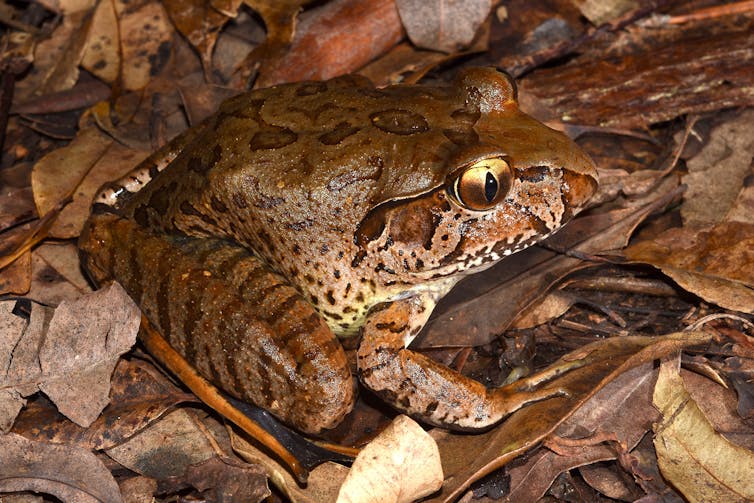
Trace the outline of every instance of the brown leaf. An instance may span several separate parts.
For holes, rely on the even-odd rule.
[[[184,393],[169,382],[167,378],[146,362],[121,360],[116,367],[111,384],[111,402],[88,428],[84,428],[64,418],[48,401],[40,399],[33,402],[20,414],[11,430],[30,439],[42,439],[55,443],[75,444],[81,447],[94,450],[108,449],[122,443],[157,420],[171,408],[182,402],[196,400],[192,394]]]
[[[11,433],[0,436],[0,492],[30,491],[50,494],[63,501],[95,503],[116,503],[122,501],[119,489],[110,472],[94,454],[84,449],[74,446],[64,446],[32,441]]]
[[[88,215],[94,194],[103,183],[116,179],[132,169],[147,153],[128,149],[93,127],[81,130],[76,138],[67,146],[54,151],[44,157],[36,164],[32,173],[32,184],[35,200],[39,214],[44,214],[53,209],[67,193],[76,188],[73,201],[62,211],[49,233],[50,237],[69,238],[78,236]]]
[[[12,354],[14,349],[22,338],[27,323],[23,318],[12,313],[16,302],[0,302],[0,357]],[[6,432],[10,429],[17,414],[25,404],[24,395],[15,387],[7,386],[9,369],[6,362],[2,362],[3,374],[0,374],[0,431]]]
[[[409,503],[429,495],[438,490],[442,484],[443,476],[438,448],[434,441],[416,422],[404,415],[400,415],[359,453],[339,492],[338,503],[350,503],[354,502],[367,503]]]
[[[47,305],[57,305],[66,300],[74,300],[85,294],[93,291],[88,282],[83,276],[79,261],[78,250],[74,243],[46,243],[35,247],[31,255],[31,288],[26,296],[38,302]]]
[[[240,436],[235,434],[232,429],[229,429],[233,450],[245,460],[263,466],[266,471],[271,482],[290,500],[299,503],[316,503],[336,500],[340,488],[348,473],[349,469],[342,465],[329,461],[319,465],[310,472],[306,486],[302,487],[286,468]]]
[[[456,434],[434,429],[432,435],[438,442],[446,478],[441,495],[431,501],[454,501],[473,482],[510,462],[514,458],[534,446],[552,432],[588,399],[610,382],[630,369],[678,351],[686,347],[705,343],[711,339],[711,335],[697,332],[683,332],[660,337],[642,337],[638,336],[618,337],[590,344],[561,358],[554,366],[580,361],[584,364],[549,382],[547,386],[566,391],[568,396],[555,397],[529,405],[512,414],[500,425],[489,432],[474,436]]]
[[[31,270],[32,272],[31,262],[32,252],[27,251],[22,254],[6,267],[0,269],[0,295],[9,293],[24,294],[28,292],[31,286]]]
[[[189,466],[198,463],[215,456],[215,450],[202,429],[198,427],[193,416],[184,408],[172,412],[125,442],[105,451],[109,456],[122,465],[139,474],[160,480],[183,476]]]
[[[529,458],[525,464],[510,469],[510,491],[507,495],[508,501],[535,501],[542,497],[558,475],[574,468],[602,461],[612,460],[618,456],[616,450],[597,439],[593,445],[586,444],[590,435],[599,434],[611,434],[614,440],[622,442],[630,449],[638,443],[656,420],[657,414],[651,403],[651,394],[656,376],[650,365],[645,365],[626,372],[608,384],[582,406],[557,429],[555,436],[586,440],[573,452],[557,453],[551,450],[542,449]]]
[[[22,335],[2,334],[16,343],[0,354],[7,372],[0,381],[0,389],[13,396],[27,396],[39,390],[43,391],[67,417],[84,426],[91,424],[109,401],[110,377],[120,355],[129,350],[135,341],[140,319],[138,308],[119,285],[115,284],[72,302],[64,302],[54,311],[34,305],[29,323]]]
[[[191,44],[201,56],[206,75],[211,76],[212,60],[212,53],[220,30],[230,19],[229,14],[224,14],[214,8],[210,0],[166,0],[164,4],[177,29]]]
[[[689,186],[680,209],[685,225],[715,223],[724,220],[733,207],[739,193],[747,189],[743,180],[752,173],[752,158],[754,158],[754,137],[751,133],[754,129],[754,110],[744,110],[734,115],[724,114],[725,120],[711,130],[707,142],[698,153],[686,161],[688,172],[681,180]],[[751,211],[739,213],[736,219],[743,222],[754,223],[754,216]]]
[[[631,261],[651,264],[664,272],[683,288],[710,302],[725,308],[748,313],[754,313],[754,223],[725,222],[705,229],[671,229],[651,241],[640,242],[624,250],[624,255]]]
[[[490,0],[461,1],[457,0],[395,0],[404,27],[411,41],[419,47],[451,53],[458,51],[469,46],[473,40],[480,26],[489,14],[492,4]]]
[[[656,425],[654,445],[657,450],[658,462],[664,477],[672,483],[690,501],[750,501],[754,499],[754,480],[751,476],[754,471],[754,453],[731,443],[715,431],[695,402],[689,395],[678,372],[678,359],[662,363],[654,395],[654,402],[662,414],[662,420]]]
[[[189,466],[184,477],[194,487],[204,493],[205,497],[210,501],[221,503],[241,503],[262,501],[271,494],[267,484],[267,478],[265,472],[260,466],[244,463],[231,458],[215,456],[197,464]]]

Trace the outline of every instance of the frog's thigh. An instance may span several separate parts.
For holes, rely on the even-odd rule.
[[[494,389],[488,389],[480,383],[457,372],[423,355],[404,348],[404,341],[410,340],[410,332],[416,325],[415,320],[428,317],[427,310],[421,299],[409,298],[385,305],[380,309],[371,312],[364,326],[363,337],[358,353],[359,376],[364,384],[398,409],[429,423],[454,429],[469,430],[481,429],[494,424],[512,412],[529,403],[560,394],[559,390],[524,390],[510,386]]]
[[[269,410],[286,422],[301,430],[314,433],[337,424],[351,408],[354,398],[353,383],[342,347],[315,311],[285,279],[266,268],[259,260],[237,244],[220,239],[170,238],[149,233],[130,221],[113,215],[93,216],[82,238],[81,247],[86,253],[85,258],[99,274],[117,278],[174,347],[205,376],[233,395]],[[109,250],[93,250],[97,246],[110,246]]]

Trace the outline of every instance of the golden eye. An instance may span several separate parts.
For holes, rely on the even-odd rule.
[[[462,171],[449,186],[448,190],[453,198],[466,208],[475,211],[482,211],[489,210],[500,202],[508,193],[512,184],[512,170],[509,164],[502,158],[491,158],[478,161]]]

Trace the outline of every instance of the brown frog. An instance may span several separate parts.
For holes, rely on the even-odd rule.
[[[487,67],[463,70],[452,86],[399,85],[376,89],[366,78],[347,76],[326,81],[289,84],[245,93],[226,101],[216,114],[158,151],[123,179],[105,186],[97,197],[80,242],[84,265],[97,281],[118,280],[175,349],[205,376],[233,395],[259,405],[300,430],[313,433],[335,426],[353,406],[354,384],[338,337],[363,336],[356,356],[361,382],[396,408],[431,424],[465,430],[486,428],[527,403],[552,396],[554,392],[536,388],[548,375],[535,376],[494,390],[406,348],[423,327],[436,303],[458,280],[550,235],[582,208],[598,186],[594,164],[571,140],[519,111],[513,85],[505,75]]]

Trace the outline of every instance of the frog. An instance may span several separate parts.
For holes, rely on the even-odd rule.
[[[358,389],[342,341],[354,346],[358,380],[389,405],[428,424],[466,432],[486,430],[523,406],[561,393],[542,385],[554,376],[544,371],[503,386],[489,387],[409,348],[441,298],[463,277],[488,270],[495,263],[551,235],[588,204],[599,183],[594,162],[573,140],[520,111],[513,79],[494,68],[466,68],[449,84],[398,84],[377,88],[367,78],[349,74],[329,80],[292,83],[244,92],[223,102],[217,113],[175,138],[120,179],[104,185],[96,196],[78,243],[83,266],[96,283],[120,282],[151,323],[198,372],[233,397],[258,405],[302,433],[316,435],[339,424],[352,408]]]

